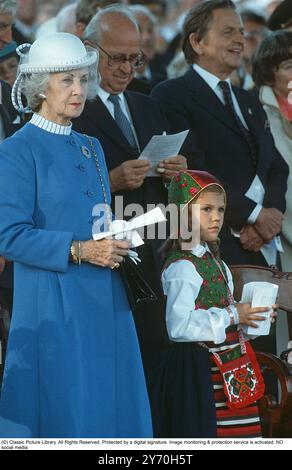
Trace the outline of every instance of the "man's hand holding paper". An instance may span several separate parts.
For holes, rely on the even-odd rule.
[[[169,182],[173,176],[175,176],[178,172],[182,170],[187,169],[187,159],[182,155],[178,155],[176,156],[167,158],[160,163],[158,165],[156,169],[157,172],[161,174],[164,182]]]
[[[109,172],[110,184],[112,194],[113,193],[122,190],[133,190],[139,188],[143,183],[151,164],[148,160],[140,160],[135,159],[133,160],[125,161],[120,165]]]
[[[164,180],[169,181],[172,176],[182,169],[186,169],[187,165],[186,158],[179,154],[181,147],[187,136],[189,131],[187,130],[177,134],[167,135],[164,132],[163,135],[154,135],[150,140],[140,155],[139,160],[149,160],[151,164],[151,167],[146,176],[156,176],[163,175]]]

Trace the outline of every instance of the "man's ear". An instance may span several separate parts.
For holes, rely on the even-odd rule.
[[[199,42],[198,40],[195,33],[191,33],[189,36],[189,41],[192,48],[198,55],[202,55],[203,53],[203,48],[200,40]]]

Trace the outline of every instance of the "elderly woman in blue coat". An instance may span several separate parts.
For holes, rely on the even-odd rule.
[[[128,252],[128,242],[108,239],[99,241],[92,240],[93,209],[96,204],[111,204],[108,176],[102,149],[98,141],[71,130],[71,119],[80,116],[87,97],[93,97],[97,92],[97,55],[95,51],[87,51],[78,37],[65,33],[56,33],[39,39],[31,46],[20,50],[21,58],[18,77],[13,88],[13,102],[18,110],[31,110],[35,113],[25,126],[0,146],[0,253],[15,263],[15,290],[13,311],[0,404],[0,436],[12,437],[151,437],[152,430],[148,400],[140,354],[132,315],[120,276],[116,269]],[[24,93],[29,107],[23,108],[22,101]]]

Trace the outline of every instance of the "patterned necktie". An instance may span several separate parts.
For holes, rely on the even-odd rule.
[[[131,127],[131,125],[128,119],[124,113],[123,112],[120,105],[120,97],[117,95],[113,95],[113,94],[109,96],[108,100],[112,102],[114,106],[114,117],[116,122],[120,129],[132,148],[135,152],[139,153],[138,147],[134,133]]]
[[[243,124],[235,109],[234,104],[232,99],[231,90],[229,84],[225,81],[220,81],[218,84],[222,90],[226,109],[227,109],[232,116],[236,123],[241,133],[246,141],[248,145],[252,162],[255,168],[257,167],[258,157],[258,148],[256,143],[251,133]]]

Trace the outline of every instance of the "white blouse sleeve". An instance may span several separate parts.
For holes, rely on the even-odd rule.
[[[171,340],[179,342],[187,342],[212,341],[216,344],[222,343],[226,338],[225,330],[230,324],[230,317],[226,309],[222,309],[213,307],[208,310],[199,309],[195,310],[195,301],[198,296],[203,280],[196,270],[193,264],[186,260],[180,260],[171,264],[167,269],[163,271],[162,278],[164,293],[167,297],[166,312],[166,321],[168,334]],[[232,275],[227,267],[228,282],[230,290],[233,291]]]

